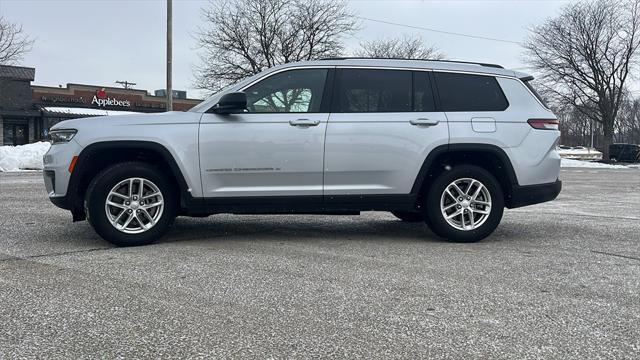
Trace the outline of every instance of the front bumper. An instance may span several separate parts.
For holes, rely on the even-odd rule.
[[[522,186],[515,186],[511,193],[511,196],[506,199],[506,206],[509,208],[516,208],[536,204],[553,200],[558,196],[562,188],[562,182],[559,180],[551,183]]]
[[[68,194],[64,196],[49,196],[50,201],[56,206],[62,209],[71,211],[73,221],[81,221],[86,219],[86,214],[82,206],[82,202],[80,201],[71,194]]]
[[[69,171],[69,166],[74,156],[79,155],[83,148],[73,139],[68,143],[52,145],[48,152],[45,155],[43,159],[44,167],[43,175],[44,179],[44,184],[50,200],[55,206],[72,212],[74,221],[80,220],[84,220],[84,213],[81,202],[76,199],[71,182],[71,174]]]
[[[71,175],[69,171],[69,166],[73,157],[77,155],[81,152],[82,148],[73,138],[70,142],[61,144],[52,145],[47,153],[43,156],[44,172],[44,183],[49,197],[58,197],[65,196],[67,193],[69,182]]]
[[[69,210],[71,210],[71,204],[68,200],[67,196],[62,196],[58,197],[49,197],[50,201],[56,206],[62,209]]]

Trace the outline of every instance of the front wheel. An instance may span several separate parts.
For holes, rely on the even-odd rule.
[[[88,220],[98,234],[106,240],[118,246],[132,246],[149,244],[164,235],[175,218],[177,203],[172,185],[159,169],[148,164],[136,162],[127,162],[114,165],[103,171],[94,178],[89,187],[85,199],[85,206]]]
[[[482,168],[470,165],[459,165],[440,175],[434,182],[429,190],[426,202],[427,214],[432,231],[437,235],[455,242],[475,242],[483,239],[491,234],[497,227],[501,220],[504,208],[503,192],[499,183],[489,172]]]

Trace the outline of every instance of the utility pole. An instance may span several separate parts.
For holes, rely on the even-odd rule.
[[[124,89],[129,89],[133,86],[138,85],[135,83],[131,82],[124,80],[126,81],[115,81],[115,83],[122,85]]]
[[[166,67],[166,111],[172,111],[172,73],[172,0],[167,0],[167,31],[166,42],[167,46],[166,51],[167,60]]]

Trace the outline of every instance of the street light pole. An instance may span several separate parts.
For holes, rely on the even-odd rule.
[[[167,0],[167,31],[166,42],[167,46],[166,51],[166,109],[168,111],[173,111],[172,100],[172,35],[172,0]]]

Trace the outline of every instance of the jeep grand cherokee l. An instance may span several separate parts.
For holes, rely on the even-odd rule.
[[[530,87],[531,76],[489,64],[436,61],[361,59],[343,58],[294,63],[274,67],[223,90],[186,112],[112,116],[70,120],[59,123],[51,131],[52,146],[45,156],[44,180],[51,202],[72,212],[74,221],[87,219],[101,237],[117,245],[139,245],[153,242],[166,232],[176,216],[206,216],[219,213],[250,214],[356,214],[362,211],[389,211],[403,221],[424,221],[436,235],[457,242],[479,241],[491,234],[500,222],[504,207],[513,208],[552,200],[560,193],[557,119]]]

